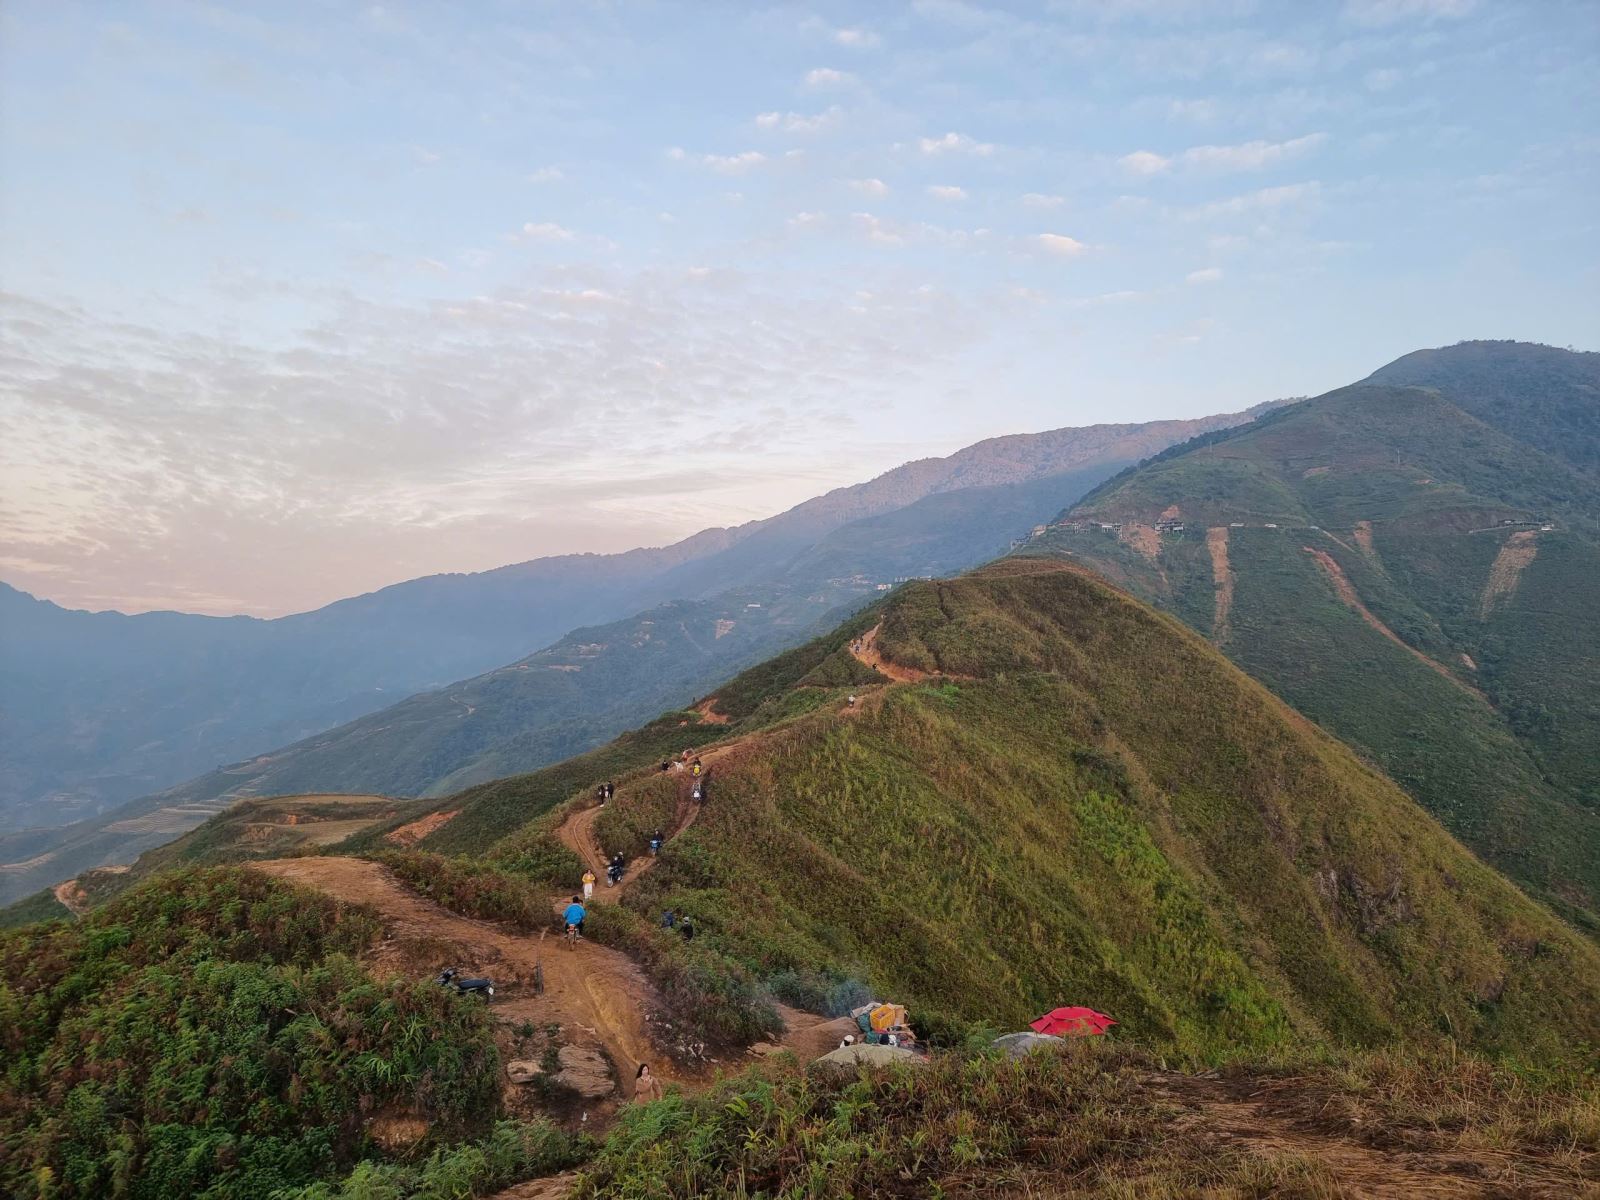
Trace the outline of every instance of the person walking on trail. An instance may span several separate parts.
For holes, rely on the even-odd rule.
[[[615,788],[614,782],[609,781],[604,785],[605,793],[605,799],[608,801],[614,798]]]
[[[591,869],[586,869],[582,877],[583,900],[586,902],[592,899],[593,893],[597,878]]]
[[[703,773],[703,767],[701,761],[698,757],[693,760],[692,769],[693,776],[697,778]]]
[[[582,936],[584,923],[586,916],[586,911],[579,897],[575,895],[565,910],[563,916],[564,925],[567,930],[575,930],[578,935]]]
[[[856,705],[857,699],[856,694],[852,693],[848,696],[848,707],[853,709]]]
[[[657,829],[650,840],[649,846],[651,855],[654,856],[658,855],[664,843],[664,838],[661,830]]]
[[[648,1064],[642,1062],[637,1069],[633,1098],[635,1102],[643,1103],[662,1099],[663,1091],[659,1079],[651,1072]]]
[[[680,932],[686,940],[693,940],[696,931],[690,917],[684,916],[681,920],[678,926]]]
[[[626,863],[622,854],[618,852],[610,860],[607,871],[609,886],[616,886],[621,880],[625,871]]]

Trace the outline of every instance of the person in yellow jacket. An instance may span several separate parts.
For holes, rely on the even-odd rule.
[[[586,869],[582,877],[583,897],[585,901],[591,900],[597,879],[592,870]]]

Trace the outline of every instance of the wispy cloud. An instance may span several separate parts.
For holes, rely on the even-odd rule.
[[[1077,258],[1089,249],[1083,242],[1066,235],[1055,233],[1042,233],[1034,236],[1034,244],[1041,250],[1051,256],[1065,258]]]
[[[1188,284],[1195,285],[1217,282],[1223,278],[1223,272],[1221,268],[1215,267],[1209,267],[1191,271],[1185,276],[1185,280]]]
[[[520,237],[525,240],[551,242],[570,242],[575,236],[572,231],[554,222],[528,222],[523,225],[520,231]]]
[[[952,131],[936,137],[920,137],[915,144],[924,155],[940,155],[949,153],[968,154],[982,157],[992,155],[996,148],[993,144],[979,141],[967,134]]]
[[[1280,142],[1257,140],[1231,145],[1198,145],[1171,157],[1144,150],[1133,152],[1118,160],[1123,169],[1133,175],[1147,177],[1164,173],[1176,167],[1216,172],[1237,172],[1259,170],[1304,156],[1326,141],[1326,133],[1318,132]]]
[[[1466,16],[1477,7],[1476,0],[1347,0],[1343,14],[1354,23],[1367,26],[1387,26],[1410,20],[1427,20],[1454,19]]]
[[[874,197],[882,197],[888,195],[891,189],[883,180],[876,178],[862,178],[848,181],[850,188],[864,195]]]
[[[671,160],[698,164],[722,175],[742,175],[768,162],[767,155],[759,151],[749,150],[727,155],[707,153],[701,154],[692,154],[680,147],[673,147],[666,152]]]
[[[951,185],[931,185],[926,188],[927,194],[933,198],[945,201],[961,201],[966,200],[968,195],[965,189],[959,186]]]
[[[868,49],[878,46],[882,39],[875,33],[862,27],[848,27],[835,30],[832,39],[840,45],[853,49]]]
[[[834,106],[822,112],[811,114],[772,111],[759,114],[754,121],[761,130],[776,131],[792,134],[816,134],[838,124],[844,115],[839,107]]]
[[[1321,181],[1307,181],[1299,183],[1265,188],[1205,204],[1189,211],[1187,215],[1202,218],[1233,216],[1257,212],[1274,211],[1313,203],[1320,197]]]
[[[803,78],[804,85],[816,89],[824,89],[841,87],[853,84],[855,77],[849,73],[828,67],[820,67],[809,70]]]
[[[1021,203],[1027,207],[1039,209],[1052,209],[1060,207],[1066,200],[1063,196],[1051,193],[1028,192],[1021,197]]]

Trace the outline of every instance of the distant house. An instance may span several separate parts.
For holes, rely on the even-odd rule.
[[[1242,522],[1232,522],[1229,524],[1229,528],[1242,528],[1244,523]]]
[[[877,591],[885,591],[890,590],[892,585],[888,583],[879,583],[875,585]]]
[[[1156,521],[1155,528],[1158,532],[1180,532],[1184,530],[1185,524],[1183,521],[1175,519],[1165,519]]]
[[[1279,528],[1278,524],[1269,522],[1264,525],[1265,528],[1271,529],[1275,529]]]

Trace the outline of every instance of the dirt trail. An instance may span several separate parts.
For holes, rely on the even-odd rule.
[[[257,870],[317,889],[344,902],[371,905],[398,937],[429,943],[449,943],[453,964],[467,973],[488,973],[507,999],[494,1003],[493,1012],[503,1022],[560,1023],[573,1043],[597,1045],[607,1053],[624,1079],[631,1079],[638,1063],[648,1060],[665,1081],[682,1082],[686,1079],[651,1042],[644,1014],[655,1007],[655,992],[638,967],[622,953],[585,942],[570,950],[551,938],[541,944],[539,938],[457,915],[411,892],[380,865],[361,859],[329,856],[268,861],[251,865]],[[542,964],[545,987],[544,995],[532,995],[535,967]]]
[[[1226,1144],[1276,1155],[1292,1154],[1313,1160],[1331,1171],[1338,1180],[1340,1200],[1386,1200],[1400,1196],[1439,1200],[1501,1196],[1512,1194],[1492,1182],[1500,1165],[1461,1153],[1388,1152],[1348,1139],[1339,1129],[1320,1126],[1304,1110],[1303,1085],[1294,1080],[1220,1079],[1164,1073],[1144,1080],[1153,1090],[1186,1109],[1174,1122],[1174,1128],[1199,1130]]]
[[[858,646],[852,645],[852,653],[860,662],[871,667],[895,682],[907,683],[920,681],[930,677],[929,673],[917,669],[894,664],[883,657],[876,644],[881,625],[873,627],[859,639]]]
[[[1443,665],[1405,642],[1365,606],[1338,562],[1324,551],[1303,545],[1303,550],[1313,556],[1328,577],[1340,599],[1372,628],[1414,657],[1421,663],[1459,688],[1481,699],[1482,694],[1459,678]]]
[[[1525,530],[1512,534],[1500,549],[1492,565],[1481,597],[1480,618],[1487,619],[1499,604],[1514,595],[1523,570],[1534,561],[1537,551],[1534,532]]]
[[[1368,520],[1356,521],[1353,531],[1353,537],[1357,544],[1364,553],[1371,557],[1376,558],[1376,553],[1373,541],[1372,530],[1372,522]]]
[[[1215,591],[1215,606],[1213,626],[1213,638],[1220,642],[1228,632],[1228,621],[1234,592],[1235,576],[1230,566],[1228,553],[1229,533],[1227,527],[1213,527],[1206,530],[1206,545],[1211,561]]]

